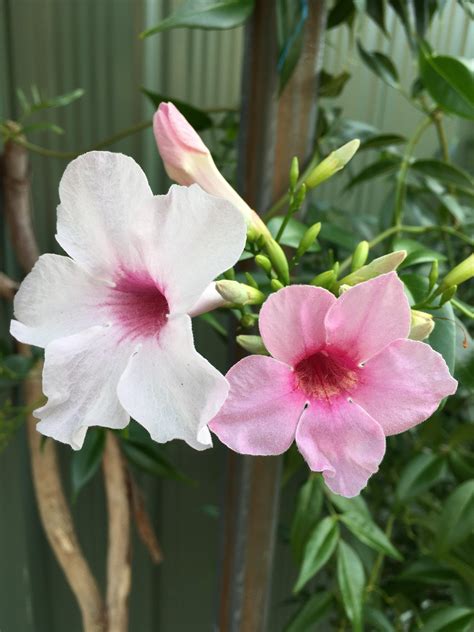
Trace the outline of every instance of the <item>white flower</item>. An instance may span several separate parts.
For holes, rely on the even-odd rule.
[[[49,402],[34,413],[41,420],[37,427],[41,433],[80,449],[89,425],[124,428],[131,416],[148,430],[152,438],[161,443],[179,437],[195,448],[202,449],[212,445],[207,423],[218,411],[227,396],[228,385],[224,377],[194,349],[190,315],[204,309],[206,300],[215,300],[216,292],[209,285],[216,276],[235,264],[244,248],[246,228],[241,214],[231,203],[207,194],[196,185],[189,187],[173,186],[167,195],[153,196],[144,173],[134,160],[121,154],[91,151],[71,162],[63,175],[59,189],[61,203],[58,208],[57,241],[72,258],[50,254],[43,255],[23,282],[15,300],[16,321],[12,321],[11,334],[20,341],[46,348],[42,388]]]

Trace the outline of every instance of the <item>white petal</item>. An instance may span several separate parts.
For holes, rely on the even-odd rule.
[[[131,359],[119,382],[118,393],[121,403],[134,419],[146,428],[154,440],[161,443],[177,438],[185,440],[188,444],[197,449],[203,449],[211,446],[210,435],[206,427],[225,401],[228,391],[228,384],[225,378],[194,349],[190,317],[182,315],[171,318],[161,332],[158,340],[152,339],[145,341],[139,350]]]
[[[141,216],[147,229],[142,235],[144,245],[143,250],[146,254],[147,268],[159,284],[166,296],[172,313],[183,313],[192,308],[206,288],[217,276],[235,264],[244,248],[246,236],[246,226],[241,214],[230,202],[205,193],[199,186],[184,187],[173,185],[166,196],[156,196],[146,209]]]
[[[137,163],[130,157],[117,153],[94,151],[79,156],[68,165],[60,182],[59,191],[61,203],[58,208],[57,240],[67,253],[94,273],[106,278],[121,265],[128,264],[135,254],[131,251],[130,232],[144,202],[153,196],[144,173]]]
[[[30,273],[22,283],[14,301],[14,313],[18,321],[11,321],[11,332],[14,337],[22,342],[44,347],[53,340],[67,336],[104,322],[104,312],[100,313],[98,305],[106,299],[107,287],[104,283],[91,277],[70,258],[51,254],[46,254],[41,256]]]
[[[47,404],[33,413],[41,420],[36,428],[43,434],[70,445],[75,449],[81,449],[88,426],[102,426],[110,428],[123,428],[129,423],[129,415],[120,404],[116,390],[119,379],[134,349],[116,337],[112,328],[99,326],[71,336],[53,341],[46,349],[43,376],[43,392],[48,398]]]

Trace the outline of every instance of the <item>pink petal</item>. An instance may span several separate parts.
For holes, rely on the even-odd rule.
[[[176,438],[184,440],[195,449],[201,450],[212,446],[211,438],[207,425],[217,412],[224,402],[228,392],[228,384],[223,375],[195,350],[194,345],[190,318],[186,316],[171,317],[163,328],[158,339],[148,339],[143,341],[136,353],[131,359],[118,384],[118,395],[122,405],[138,423],[145,427],[155,441],[163,443]]]
[[[304,406],[304,397],[294,390],[293,373],[288,366],[272,358],[261,356],[248,356],[232,367],[226,376],[230,384],[229,395],[224,405],[209,426],[222,442],[235,451],[243,454],[260,455],[274,455],[283,453],[288,449],[293,441],[297,424]]]
[[[439,405],[442,399],[456,391],[457,383],[451,376],[448,368],[442,356],[425,343],[409,340],[397,340],[369,360],[360,372],[361,380],[351,394],[354,400],[368,412],[382,427],[386,435],[398,434],[429,418]]]
[[[359,362],[366,361],[396,339],[407,337],[410,330],[411,318],[409,304],[404,292],[404,287],[395,272],[382,275],[363,283],[358,284],[341,295],[328,313],[325,321],[327,332],[328,344],[346,352],[355,360]]]
[[[118,382],[133,351],[133,345],[118,342],[116,332],[110,327],[96,326],[76,334],[56,340],[46,347],[43,377],[43,392],[48,398],[48,403],[33,413],[41,420],[37,427],[38,431],[59,441],[70,444],[74,449],[81,449],[87,429],[91,426],[102,426],[112,428],[123,428],[129,423],[129,415],[121,405],[116,392]]]
[[[303,357],[313,354],[326,344],[326,335],[324,320],[329,309],[336,303],[336,299],[331,293],[324,289],[307,285],[296,285],[284,288],[269,297],[264,304],[261,310],[259,320],[259,329],[265,345],[269,352],[277,359],[289,364],[294,365]]]
[[[357,404],[342,397],[327,403],[311,403],[304,413],[296,431],[296,441],[299,449],[312,471],[322,471],[326,483],[333,492],[348,497],[356,496],[365,487],[370,476],[377,471],[385,452],[385,437],[380,425]]]

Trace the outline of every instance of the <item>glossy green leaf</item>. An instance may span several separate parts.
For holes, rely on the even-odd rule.
[[[362,563],[355,551],[345,541],[340,541],[338,546],[337,563],[337,575],[338,583],[341,593],[344,609],[348,617],[352,624],[354,632],[359,632],[363,631],[362,622],[363,603],[365,582],[365,575]]]
[[[449,112],[468,119],[474,119],[474,61],[466,59],[433,54],[423,46],[419,58],[420,73],[424,85],[432,98],[444,109]]]
[[[456,489],[454,491],[443,504],[443,508],[439,518],[437,530],[437,549],[442,552],[450,550],[465,540],[468,536],[474,532],[474,479],[465,482]]]
[[[447,303],[439,309],[433,310],[427,309],[423,310],[434,315],[435,323],[435,327],[427,341],[431,347],[440,353],[445,360],[452,375],[455,371],[456,353],[456,324],[453,309],[450,303]]]
[[[335,550],[339,537],[339,529],[336,518],[329,516],[318,523],[310,535],[303,555],[303,562],[294,588],[294,592],[301,590],[304,586],[327,562]]]
[[[422,628],[423,632],[472,632],[474,621],[474,609],[457,606],[449,606],[447,607],[438,609],[435,613],[429,615],[424,619]]]
[[[122,448],[127,459],[135,466],[148,474],[162,478],[172,479],[190,483],[192,481],[172,464],[163,453],[163,449],[151,440],[147,442],[130,437],[122,440]]]
[[[359,41],[358,41],[357,45],[359,53],[363,61],[369,69],[373,72],[383,81],[388,85],[397,89],[400,88],[398,71],[396,67],[389,57],[378,51],[374,51],[370,52],[365,49]]]
[[[400,269],[411,266],[412,265],[431,262],[435,260],[440,261],[446,260],[446,256],[439,252],[424,246],[421,242],[403,237],[396,239],[393,246],[393,250],[407,250],[407,257],[400,266]]]
[[[440,160],[429,159],[431,160],[417,160],[410,164],[410,169],[425,176],[433,178],[446,185],[450,185],[472,189],[474,186],[474,180],[467,172],[458,167]]]
[[[291,218],[286,226],[285,231],[280,241],[282,245],[288,246],[293,248],[297,248],[308,227],[297,219]],[[271,219],[268,223],[268,228],[275,238],[284,220],[284,217],[278,216]],[[318,252],[320,248],[316,241],[308,250],[308,252]]]
[[[332,601],[332,597],[330,593],[318,593],[311,596],[310,598],[294,616],[284,629],[284,632],[307,632],[310,630],[327,615],[331,607]]]
[[[341,512],[346,512],[357,513],[369,520],[372,520],[368,506],[361,495],[350,498],[348,498],[335,494],[325,487],[324,492],[332,504]]]
[[[445,564],[427,557],[418,560],[414,562],[407,567],[398,575],[394,579],[395,582],[411,584],[419,584],[431,586],[436,585],[445,585],[459,580],[459,576]]]
[[[370,18],[374,21],[381,30],[386,34],[385,21],[385,0],[365,0],[365,9]]]
[[[358,152],[371,149],[381,149],[392,146],[397,145],[403,144],[407,142],[406,138],[400,135],[394,134],[380,134],[369,138],[362,142],[359,147]]]
[[[99,468],[101,463],[105,444],[105,430],[98,428],[90,428],[87,433],[83,446],[80,450],[73,452],[71,460],[71,488],[73,501],[75,500],[80,492],[84,487],[93,477]]]
[[[390,541],[384,532],[371,520],[356,512],[349,512],[341,515],[340,519],[357,538],[359,540],[371,548],[375,550],[390,556],[397,560],[401,560],[403,558]]]
[[[318,90],[320,97],[328,97],[333,98],[339,96],[342,92],[347,82],[351,76],[350,72],[344,71],[336,75],[331,75],[323,70],[320,72]]]
[[[184,0],[178,7],[174,13],[163,20],[153,27],[146,30],[139,37],[144,38],[154,34],[173,29],[182,28],[214,29],[221,30],[234,28],[244,23],[253,12],[254,0]]]
[[[353,250],[357,245],[359,241],[358,237],[352,232],[335,224],[324,222],[319,235],[319,239],[323,239],[338,246],[344,247],[348,250]]]
[[[337,0],[333,7],[331,9],[328,14],[326,27],[328,30],[336,27],[345,22],[351,24],[354,18],[355,10],[353,0]]]
[[[422,453],[411,459],[407,465],[402,470],[396,490],[396,494],[399,500],[405,502],[415,498],[438,482],[442,476],[444,469],[444,460],[438,455],[431,453]]]
[[[195,130],[200,131],[207,129],[213,126],[213,122],[209,115],[205,112],[180,100],[171,98],[167,96],[153,92],[144,88],[140,89],[149,99],[156,108],[163,102],[172,102],[175,106],[194,128]]]
[[[349,181],[345,188],[347,191],[357,185],[366,182],[375,178],[395,173],[399,170],[400,165],[400,161],[393,158],[382,158],[365,167]]]
[[[292,550],[296,560],[300,563],[309,536],[317,525],[322,506],[323,496],[320,479],[314,475],[310,475],[307,481],[301,488],[299,492],[297,502],[290,533],[290,539]]]
[[[364,611],[365,621],[370,627],[369,629],[375,632],[396,632],[395,628],[386,616],[382,611],[372,607],[367,607]]]

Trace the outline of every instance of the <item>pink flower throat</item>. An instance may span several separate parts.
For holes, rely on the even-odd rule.
[[[347,391],[357,383],[359,377],[357,367],[342,357],[334,355],[330,355],[322,350],[299,361],[295,367],[295,381],[297,388],[310,398],[317,399],[324,399],[328,400],[333,397]]]
[[[139,338],[156,336],[166,323],[169,312],[168,302],[164,294],[147,272],[126,272],[116,281],[116,285],[111,289],[106,305],[111,312],[114,319],[119,325],[127,338]]]

